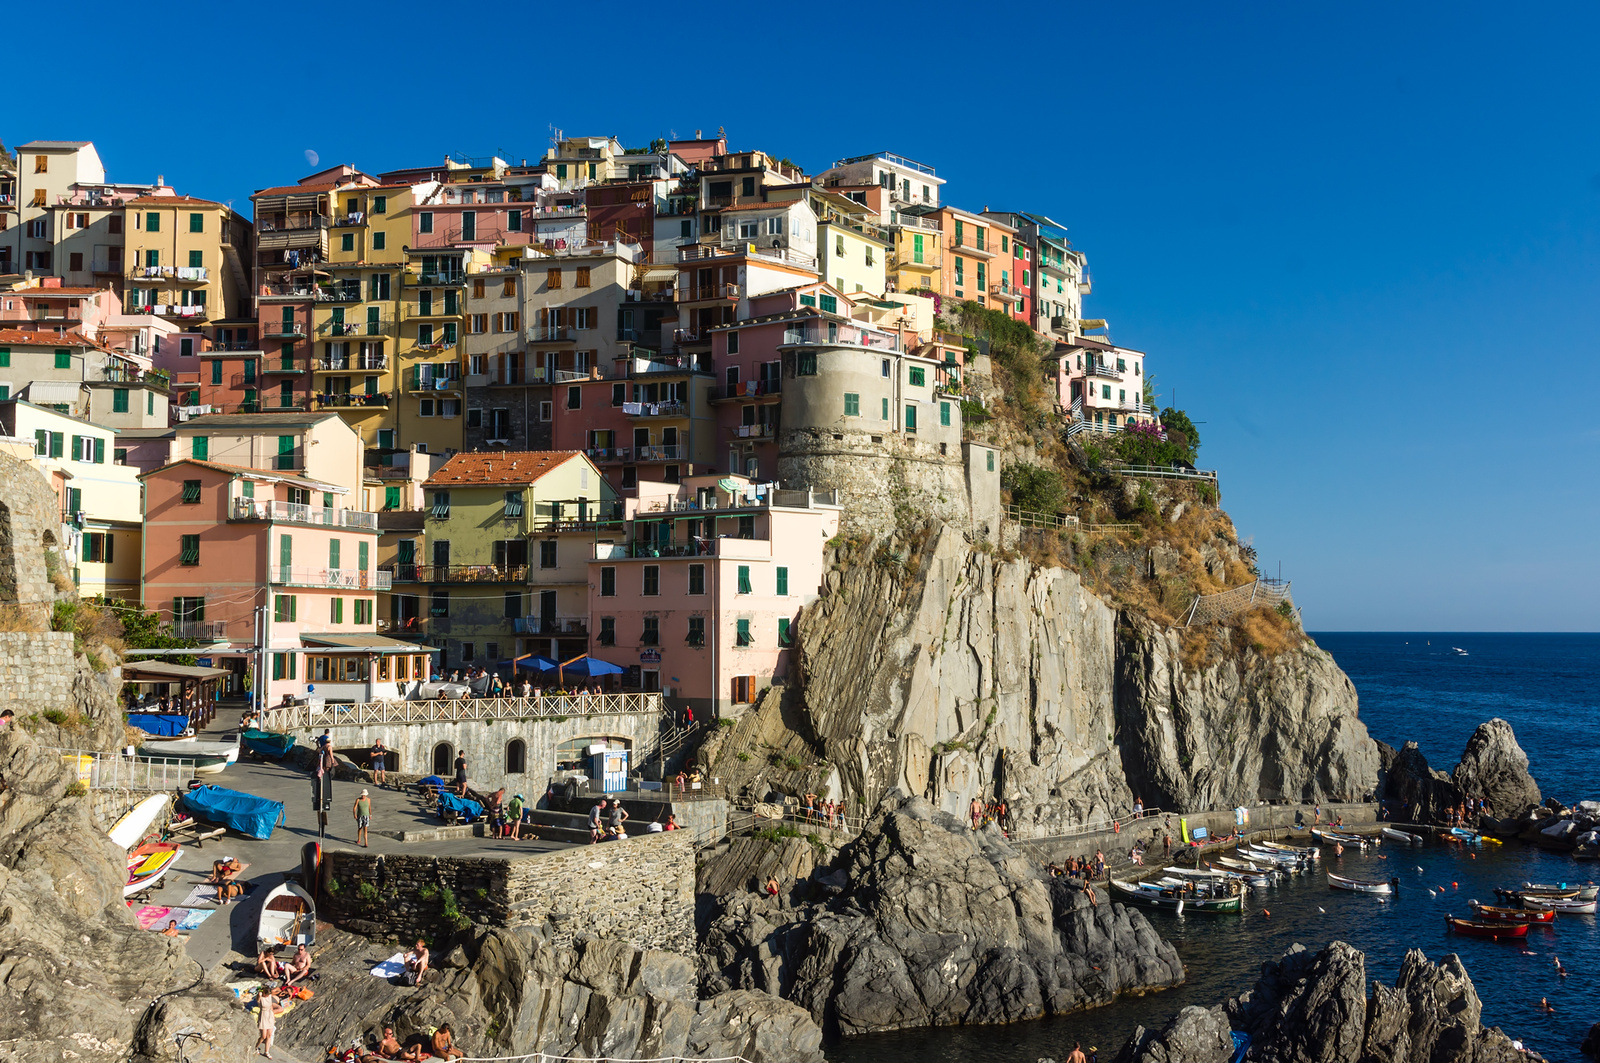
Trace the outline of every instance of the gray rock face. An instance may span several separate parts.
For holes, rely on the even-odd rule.
[[[174,1034],[193,1029],[210,1043],[188,1042],[187,1058],[195,1063],[233,1063],[247,1059],[256,1037],[253,1021],[234,1004],[232,994],[203,982],[200,967],[188,958],[181,943],[140,930],[122,901],[126,856],[90,823],[88,798],[66,796],[73,776],[54,752],[40,748],[29,735],[11,726],[0,730],[0,768],[8,786],[0,797],[0,896],[4,896],[0,935],[0,1061],[54,1059],[148,1063],[176,1060]]]
[[[1060,880],[1046,879],[994,831],[973,832],[919,798],[886,805],[844,854],[847,885],[826,903],[789,904],[746,894],[724,896],[703,937],[702,985],[706,990],[754,988],[805,1006],[826,1032],[847,1035],[925,1025],[1008,1022],[1076,1010],[1110,1001],[1118,992],[1177,984],[1184,974],[1176,952],[1156,934],[1140,912],[1104,901],[1092,908],[1086,897]]]
[[[1382,781],[1379,793],[1387,816],[1394,821],[1424,823],[1439,820],[1447,810],[1461,802],[1461,794],[1448,774],[1432,769],[1416,742],[1406,742],[1399,751],[1379,742]]]
[[[782,724],[822,755],[826,778],[780,779],[760,754],[742,765],[728,756],[715,764],[719,776],[760,794],[773,782],[784,788],[828,786],[871,809],[891,790],[924,796],[938,808],[960,816],[973,796],[1001,794],[1008,800],[1023,835],[1055,833],[1066,825],[1126,814],[1136,793],[1149,808],[1217,809],[1274,798],[1310,802],[1364,797],[1377,784],[1378,750],[1358,719],[1355,690],[1327,655],[1310,646],[1266,659],[1250,652],[1201,671],[1184,667],[1178,633],[1118,612],[1085,588],[1074,571],[996,560],[945,526],[907,563],[864,563],[828,573],[826,593],[799,618],[799,682],[784,699]],[[762,735],[781,749],[781,736]]]
[[[474,936],[445,954],[461,956],[413,991],[367,976],[369,946],[355,938],[337,939],[318,961],[327,969],[315,1000],[298,1008],[280,1022],[284,1042],[308,1055],[331,1043],[347,1044],[353,1036],[374,1042],[384,1024],[391,1024],[403,1043],[433,1027],[450,1022],[457,1045],[476,1057],[542,1052],[558,1056],[649,1058],[678,1055],[703,1058],[741,1056],[753,1063],[822,1063],[821,1032],[804,1009],[765,994],[741,991],[698,1000],[693,961],[673,953],[645,951],[611,938],[581,938],[572,949],[553,947],[529,931],[492,930]],[[341,950],[355,962],[340,964]]]
[[[1539,805],[1542,800],[1540,789],[1528,770],[1528,758],[1517,742],[1511,725],[1503,719],[1495,718],[1479,725],[1471,737],[1452,778],[1457,788],[1468,797],[1484,799],[1489,814],[1500,816],[1512,816]]]
[[[1225,1008],[1219,1006],[1208,1009],[1191,1006],[1181,1010],[1158,1035],[1149,1032],[1139,1026],[1118,1055],[1115,1063],[1226,1063],[1235,1051],[1231,1029]]]

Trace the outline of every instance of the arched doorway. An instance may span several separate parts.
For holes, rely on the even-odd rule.
[[[432,764],[433,774],[445,778],[450,777],[453,771],[454,749],[450,743],[442,742],[436,745],[433,751]]]
[[[521,738],[510,740],[506,747],[505,774],[521,774],[526,772],[526,748],[525,743]]]

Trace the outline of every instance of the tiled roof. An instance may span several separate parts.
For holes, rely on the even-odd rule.
[[[4,292],[5,295],[26,297],[81,296],[98,294],[105,289],[85,287],[40,287],[36,286],[14,289]]]
[[[313,412],[290,411],[285,413],[227,414],[207,414],[190,418],[175,427],[182,428],[197,428],[246,427],[263,429],[283,426],[295,426],[300,427],[318,424],[330,419],[339,420],[339,415],[333,411]]]
[[[527,485],[535,482],[564,463],[580,455],[579,451],[523,451],[519,452],[489,452],[459,453],[453,456],[424,483],[429,487],[445,487],[453,485]]]
[[[130,200],[127,205],[134,206],[186,206],[195,205],[220,207],[224,204],[213,201],[193,197],[172,195],[174,196],[143,196]]]
[[[92,142],[55,141],[41,140],[27,143],[19,146],[18,150],[74,149],[87,146]]]
[[[263,196],[306,194],[316,194],[330,191],[338,187],[336,183],[328,182],[303,185],[279,186],[262,189],[253,193],[252,198]]]
[[[92,347],[96,346],[74,330],[63,335],[47,330],[36,331],[0,328],[0,344],[16,344],[55,347],[64,346]]]
[[[285,473],[190,458],[181,458],[162,467],[140,474],[138,478],[142,479],[181,465],[193,465],[232,475],[244,475],[283,481],[323,489],[333,486],[310,478]]]
[[[765,202],[739,205],[723,208],[720,212],[725,213],[769,209],[786,209],[800,202],[800,200],[784,200],[786,201]]]

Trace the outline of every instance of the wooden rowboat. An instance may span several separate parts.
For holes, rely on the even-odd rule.
[[[1558,913],[1595,915],[1600,902],[1593,899],[1587,901],[1576,899],[1562,899],[1524,894],[1521,898],[1523,908],[1533,910],[1549,910]]]
[[[1560,893],[1564,895],[1567,891],[1576,890],[1576,898],[1580,900],[1594,900],[1600,897],[1600,886],[1594,883],[1580,884],[1563,883],[1549,884],[1538,884],[1529,882],[1524,884],[1521,891],[1525,894],[1532,894],[1539,895]]]
[[[1398,878],[1386,881],[1378,880],[1361,880],[1337,875],[1329,872],[1327,877],[1330,888],[1373,894],[1394,894],[1398,886]]]
[[[1474,921],[1446,915],[1447,928],[1454,932],[1469,936],[1495,938],[1523,938],[1527,936],[1529,925],[1525,923],[1515,923],[1488,921]]]
[[[1474,901],[1470,902],[1475,914],[1480,921],[1499,922],[1513,922],[1547,924],[1553,923],[1555,914],[1554,910],[1531,910],[1481,904]]]

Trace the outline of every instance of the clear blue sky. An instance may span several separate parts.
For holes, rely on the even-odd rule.
[[[162,8],[150,31],[94,20],[70,30],[70,60],[51,47],[14,47],[7,77],[32,102],[0,108],[0,134],[10,146],[33,138],[94,139],[114,178],[148,180],[160,172],[183,192],[247,205],[250,191],[306,173],[305,151],[372,170],[431,161],[449,152],[535,158],[548,147],[549,126],[641,144],[654,136],[726,128],[733,145],[791,157],[814,172],[841,157],[885,148],[935,165],[960,206],[1043,210],[1066,224],[1090,260],[1095,286],[1086,312],[1109,319],[1115,341],[1148,350],[1159,389],[1203,423],[1202,464],[1221,469],[1225,504],[1273,572],[1280,560],[1312,629],[1600,630],[1600,418],[1595,413],[1600,201],[1600,79],[1592,55],[1600,14],[1584,6],[1236,5],[942,7],[937,4],[841,9],[775,7],[724,19],[654,6],[562,7],[559,18],[391,5],[349,17],[302,5]],[[27,5],[12,39],[40,42],[64,31],[51,8]]]

